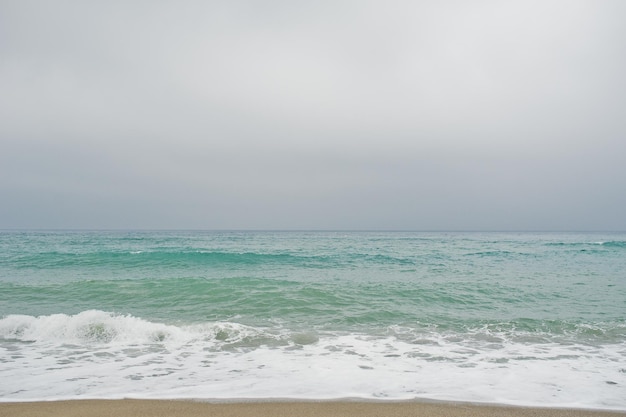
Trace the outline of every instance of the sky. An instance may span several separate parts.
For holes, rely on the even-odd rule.
[[[626,2],[621,0],[331,1],[166,1],[0,0],[0,229],[298,229],[387,230],[626,230]]]

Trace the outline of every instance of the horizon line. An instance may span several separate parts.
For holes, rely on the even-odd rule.
[[[372,233],[376,232],[385,233],[626,233],[626,230],[602,229],[407,229],[378,229],[374,228],[370,229],[335,229],[313,228],[309,229],[301,228],[286,228],[282,229],[276,228],[178,228],[0,228],[0,232],[294,232],[327,233],[331,232],[346,233]]]

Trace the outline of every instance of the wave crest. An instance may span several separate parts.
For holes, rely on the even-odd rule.
[[[159,323],[153,323],[128,315],[120,315],[113,313],[96,310],[88,310],[75,315],[57,314],[36,317],[25,315],[8,315],[0,320],[0,338],[7,339],[12,339],[27,342],[95,343],[111,343],[115,342],[138,343],[152,343],[164,341],[180,334],[182,330],[177,327]]]
[[[129,315],[123,315],[97,310],[87,310],[74,315],[56,314],[35,317],[27,315],[8,315],[0,320],[0,339],[26,342],[68,344],[110,344],[133,345],[149,345],[162,344],[171,347],[200,342],[209,350],[238,350],[268,346],[272,347],[310,344],[318,341],[317,333],[297,332],[293,333],[279,328],[259,328],[231,322],[218,322],[179,326],[152,322]]]

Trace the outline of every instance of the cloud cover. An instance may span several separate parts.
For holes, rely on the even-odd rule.
[[[626,230],[626,82],[626,5],[620,0],[427,2],[401,1],[266,2],[146,1],[123,2],[45,1],[0,1],[0,228],[382,229],[457,230]]]

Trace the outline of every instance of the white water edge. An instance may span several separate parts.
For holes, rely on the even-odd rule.
[[[344,333],[300,334],[278,329],[260,329],[233,323],[209,323],[201,325],[179,326],[148,322],[132,316],[116,316],[102,311],[88,311],[74,316],[58,315],[39,317],[12,315],[0,320],[0,362],[1,366],[0,401],[26,401],[97,398],[200,399],[206,400],[261,399],[327,400],[345,398],[376,400],[407,400],[424,399],[529,406],[626,410],[626,368],[623,364],[626,347],[624,343],[598,345],[566,344],[553,342],[525,343],[523,338],[478,329],[475,334],[416,333],[407,338],[407,329],[391,328],[388,335]]]

